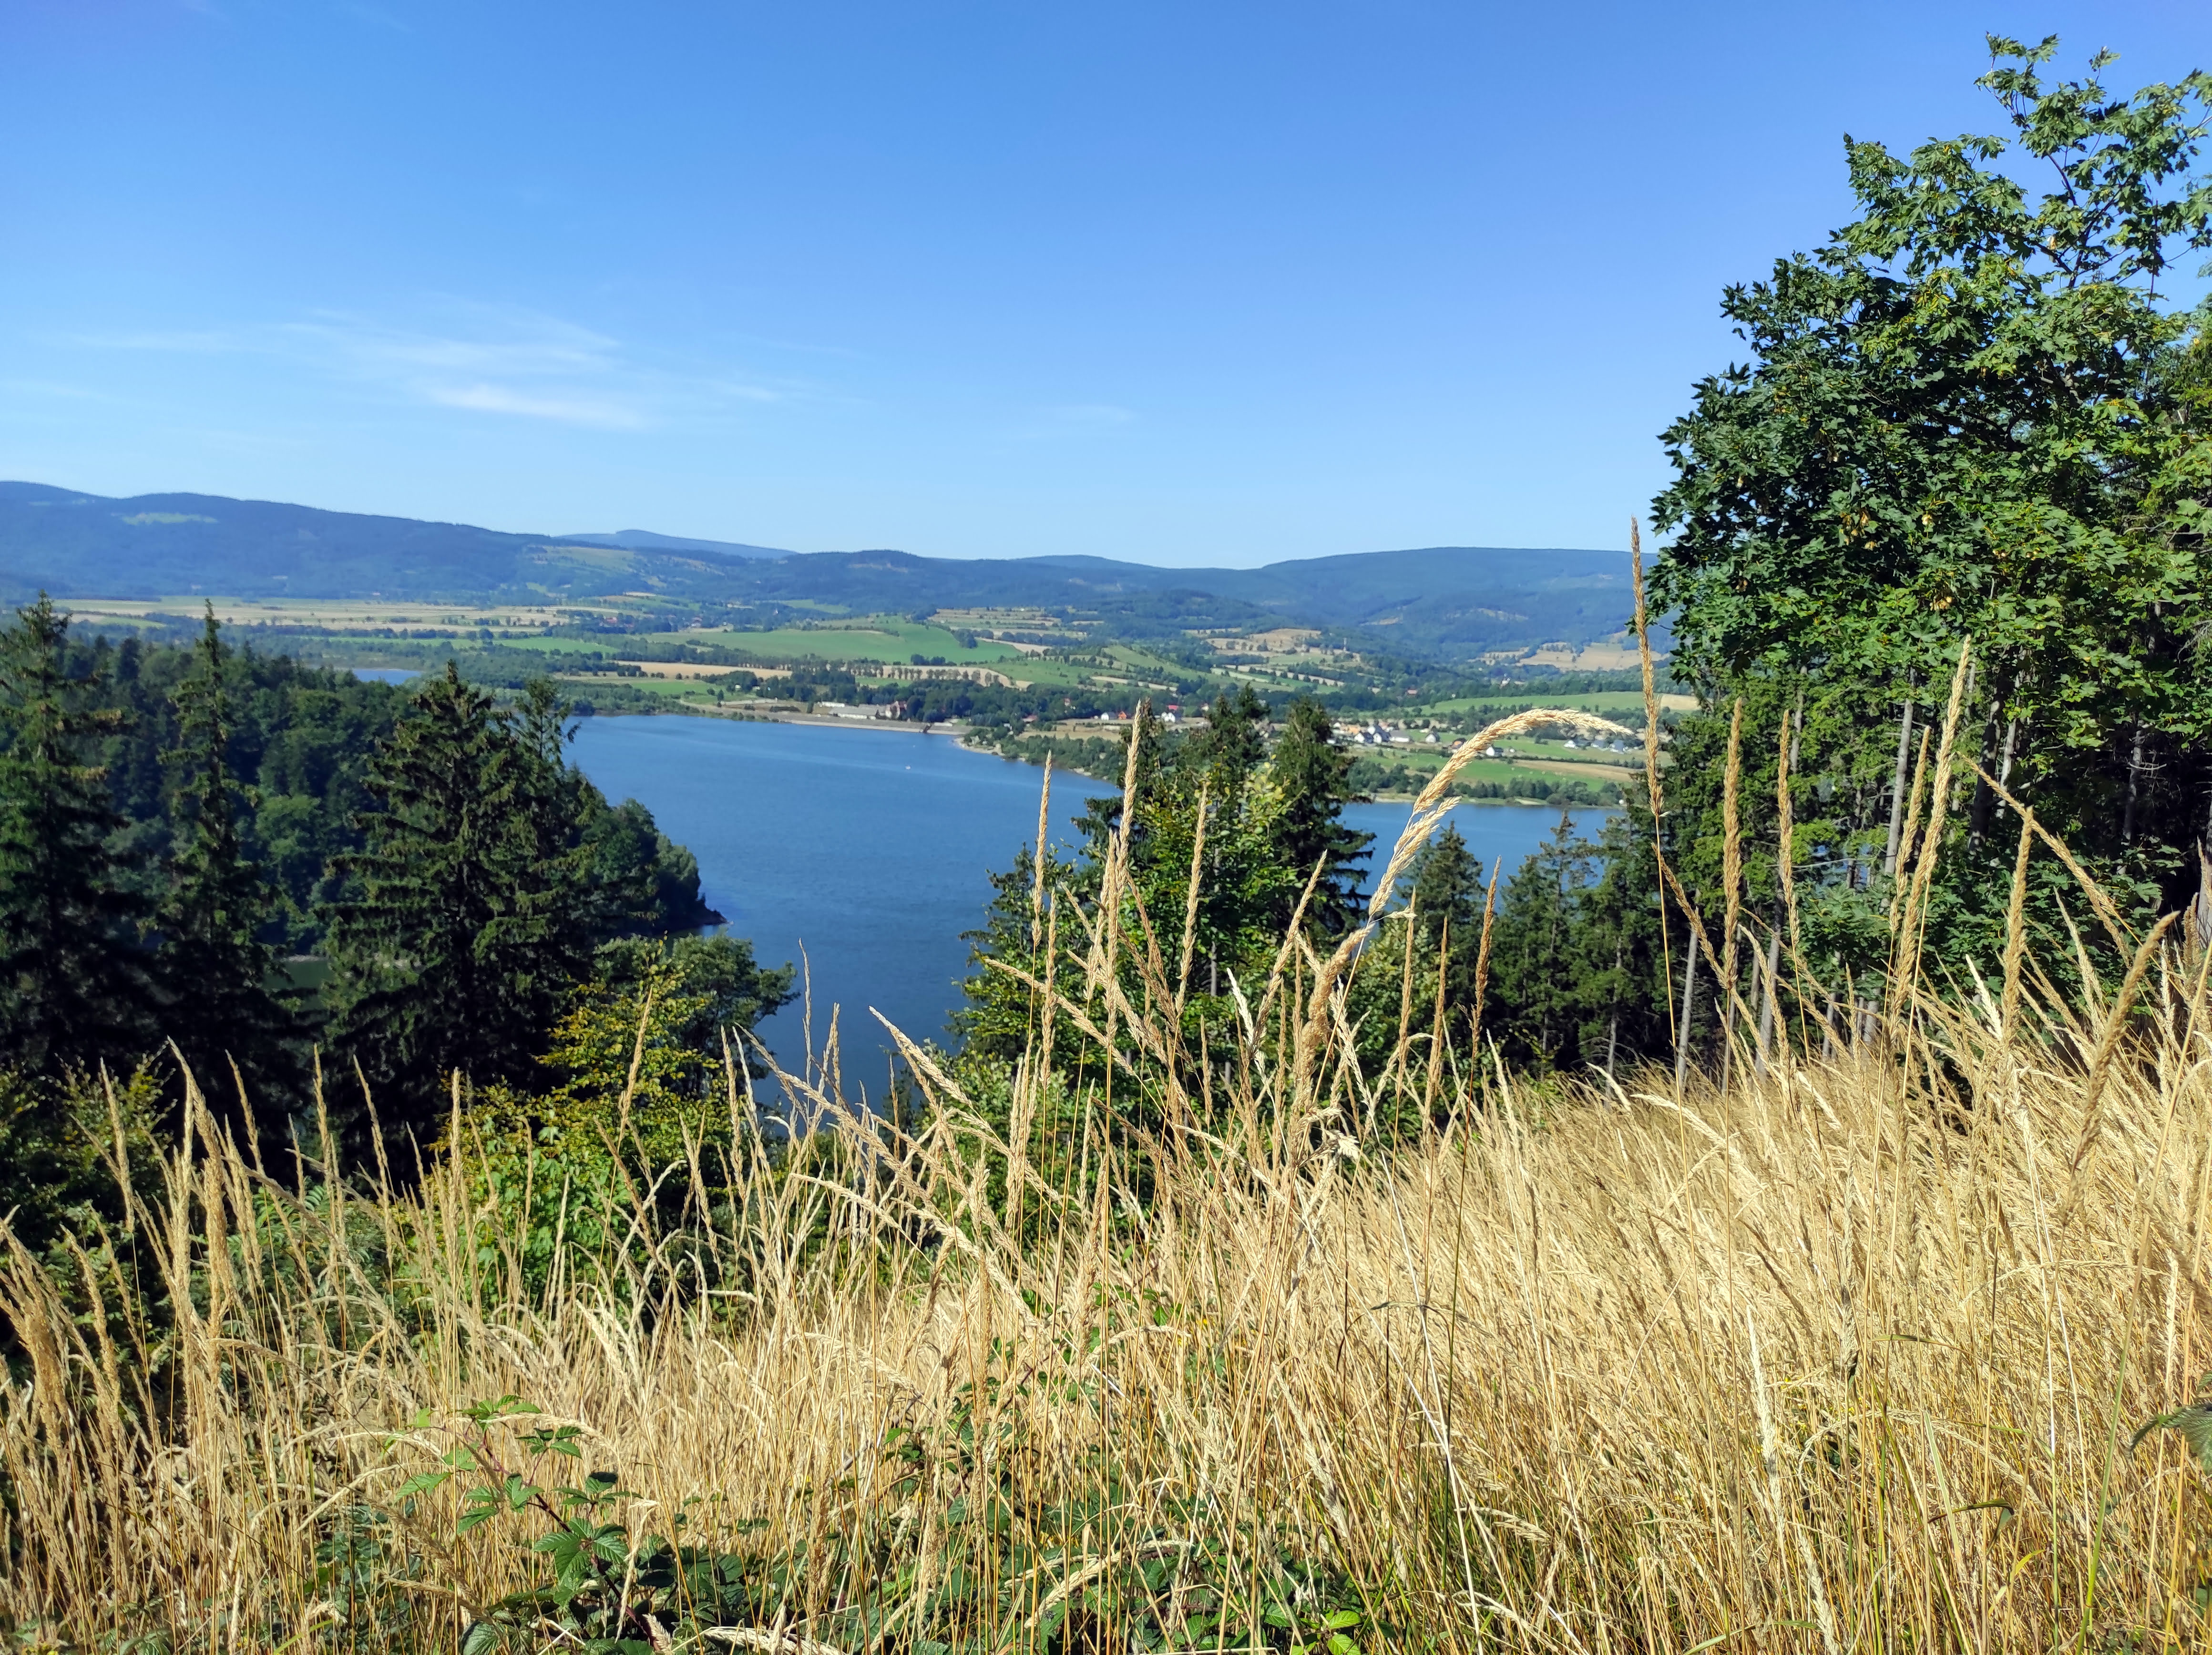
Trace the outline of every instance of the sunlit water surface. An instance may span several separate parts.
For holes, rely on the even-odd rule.
[[[942,1038],[967,961],[960,933],[978,925],[990,895],[988,871],[1009,866],[1018,847],[1035,838],[1042,773],[912,729],[842,728],[670,716],[585,718],[573,748],[577,764],[611,800],[635,797],[651,809],[663,830],[697,856],[705,897],[769,965],[805,960],[811,973],[814,1039],[818,1046],[836,1005],[848,1075],[878,1091],[886,1041],[870,1007],[917,1039]],[[1504,859],[1509,875],[1558,821],[1558,812],[1546,808],[1488,805],[1458,809],[1452,818],[1478,858]],[[1052,832],[1064,847],[1076,839],[1069,821],[1089,798],[1113,791],[1085,777],[1055,773]],[[763,1038],[787,1066],[799,1061],[805,1040],[804,1006],[798,1003],[762,1026]],[[1377,836],[1378,856],[1385,855],[1408,818],[1405,803],[1352,806],[1350,823]],[[1602,812],[1577,812],[1586,834],[1594,834]]]

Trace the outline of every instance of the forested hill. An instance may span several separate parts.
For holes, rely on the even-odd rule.
[[[1257,568],[1170,568],[1089,556],[968,560],[922,557],[895,550],[794,554],[729,543],[684,541],[637,530],[563,538],[183,493],[109,499],[29,482],[0,482],[0,597],[20,601],[43,589],[60,597],[368,598],[566,603],[635,593],[704,605],[831,605],[856,614],[1022,606],[1108,618],[1122,632],[1280,624],[1372,631],[1371,642],[1408,655],[1589,641],[1619,633],[1629,616],[1629,580],[1622,553],[1567,549],[1426,548],[1281,561]]]
[[[190,494],[164,494],[113,500],[27,482],[0,482],[0,597],[19,598],[42,589],[61,597],[153,597],[204,594],[242,597],[451,599],[580,597],[629,591],[643,584],[681,592],[702,591],[720,567],[740,560],[692,549],[678,553],[605,545],[562,546],[548,537],[501,532],[471,526]]]

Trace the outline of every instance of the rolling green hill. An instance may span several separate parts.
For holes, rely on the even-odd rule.
[[[1567,549],[1426,548],[1283,561],[1253,569],[1169,568],[1087,556],[957,561],[887,550],[800,554],[634,531],[564,538],[184,493],[112,499],[29,482],[0,482],[0,597],[20,599],[42,589],[64,598],[285,597],[572,604],[633,597],[688,606],[695,619],[760,621],[784,614],[927,615],[939,609],[1027,608],[1118,635],[1139,638],[1283,624],[1341,634],[1367,650],[1418,658],[1454,658],[1557,642],[1580,645],[1619,633],[1630,615],[1630,582],[1620,553]]]

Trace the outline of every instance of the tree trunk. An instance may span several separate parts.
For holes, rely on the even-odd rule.
[[[1620,993],[1620,973],[1625,954],[1625,937],[1617,939],[1613,973],[1611,1014],[1608,1028],[1605,1070],[1609,1078],[1613,1075],[1618,1037]]]
[[[1984,838],[1994,795],[1986,774],[1993,757],[1992,749],[1997,740],[1996,721],[1997,709],[1993,706],[1985,725],[1981,748],[1981,764],[1977,775],[1970,815],[1969,848],[1978,848]],[[2008,742],[2010,727],[2007,726],[2007,737]]]
[[[1678,1100],[1686,1084],[1695,1002],[1698,953],[1695,935],[1692,931],[1686,946],[1680,1017],[1678,1025],[1675,1074],[1675,1089]]]
[[[1902,834],[1905,790],[1911,753],[1911,739],[1914,703],[1909,700],[1904,702],[1895,760],[1887,847],[1883,868],[1884,875],[1894,875]]]
[[[2128,769],[2128,785],[2121,834],[2123,846],[2131,846],[2133,840],[2143,764],[2143,739],[2142,725],[2137,722],[2134,730]]]
[[[1765,959],[1765,977],[1757,1037],[1756,1073],[1761,1077],[1765,1076],[1777,1005],[1780,937],[1778,924],[1771,930]]]

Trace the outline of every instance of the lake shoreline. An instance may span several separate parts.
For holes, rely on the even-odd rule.
[[[970,743],[971,726],[950,721],[937,724],[918,724],[904,720],[848,718],[792,711],[724,711],[684,707],[653,712],[595,712],[583,716],[598,719],[671,717],[696,718],[728,723],[778,724],[865,731],[868,731],[951,737],[965,750],[1042,769],[1035,761]],[[1552,808],[1548,800],[1522,797],[1474,797],[1454,796],[1454,808]],[[1370,797],[1376,803],[1411,803],[1419,797],[1418,792],[1378,792]],[[1117,786],[1121,778],[1096,775],[1072,766],[1055,767],[1060,773],[1077,773],[1109,786]],[[1577,803],[1564,807],[1575,811],[1618,811],[1619,804]]]
[[[910,739],[932,731],[896,721],[603,715],[580,721],[574,761],[610,799],[639,798],[670,839],[690,850],[699,864],[702,894],[769,967],[788,961],[812,973],[815,1042],[826,1032],[830,1006],[842,1006],[841,1040],[870,1069],[891,1049],[869,1011],[877,1010],[915,1038],[939,1039],[963,1003],[960,983],[973,971],[968,937],[994,900],[993,874],[1006,871],[1036,839],[1041,769],[957,741]],[[1523,806],[1453,813],[1472,855],[1511,871],[1556,829],[1557,809]],[[1091,799],[1114,797],[1115,781],[1061,770],[1054,778],[1049,834],[1062,858],[1079,856],[1082,834],[1074,823]],[[1374,837],[1382,863],[1408,823],[1406,802],[1383,801],[1346,807],[1346,826]],[[795,1004],[763,1021],[759,1033],[787,1068],[805,1065],[805,1008]],[[904,741],[830,737],[830,728],[903,733]],[[1578,809],[1583,838],[1595,837],[1600,815]],[[1363,884],[1380,871],[1365,863]]]

